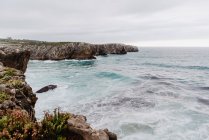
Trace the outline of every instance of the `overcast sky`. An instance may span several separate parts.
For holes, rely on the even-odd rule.
[[[4,38],[11,36],[11,38],[44,40],[49,41],[81,41],[95,43],[107,43],[114,42],[134,44],[141,46],[209,46],[209,0],[0,0],[0,37]]]

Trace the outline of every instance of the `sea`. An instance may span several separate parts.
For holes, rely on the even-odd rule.
[[[58,86],[57,89],[45,93],[37,94],[38,100],[35,107],[36,115],[38,119],[42,118],[45,111],[53,112],[54,108],[59,108],[63,111],[67,111],[76,114],[81,114],[86,116],[88,121],[93,128],[100,129],[107,128],[118,135],[118,140],[209,140],[209,48],[194,47],[194,48],[145,47],[141,47],[138,52],[130,53],[123,55],[117,55],[99,56],[94,60],[78,60],[44,61],[30,60],[26,74],[26,80],[33,89],[34,92],[47,85],[54,84]]]

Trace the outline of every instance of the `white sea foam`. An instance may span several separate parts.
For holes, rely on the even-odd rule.
[[[190,68],[184,66],[198,66],[209,67],[209,56],[208,51],[199,52],[190,50],[189,55],[187,51],[177,50],[173,52],[159,49],[141,49],[139,53],[132,53],[121,56],[97,57],[97,60],[90,60],[84,61],[72,60],[56,61],[56,64],[52,61],[47,62],[35,61],[30,61],[26,74],[28,82],[35,90],[49,84],[57,84],[58,88],[47,93],[37,94],[38,100],[35,108],[37,117],[41,118],[44,110],[52,110],[57,107],[61,107],[62,110],[80,114],[86,115],[90,124],[97,128],[106,128],[118,134],[119,139],[126,140],[209,140],[209,107],[207,103],[209,96],[207,88],[200,88],[209,86],[209,71],[205,69]],[[173,67],[165,67],[165,65],[158,65],[162,63]],[[143,65],[146,63],[151,63],[155,65]]]

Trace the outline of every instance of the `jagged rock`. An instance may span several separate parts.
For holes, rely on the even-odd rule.
[[[35,92],[37,93],[41,93],[46,92],[50,90],[55,90],[53,89],[57,88],[57,85],[50,85],[46,86],[42,88]]]
[[[12,68],[4,67],[3,68],[2,75],[0,75],[0,91],[1,97],[5,97],[0,99],[1,102],[0,103],[1,110],[14,109],[21,109],[27,111],[28,115],[30,116],[31,120],[35,120],[35,112],[34,107],[37,99],[36,95],[32,92],[32,88],[25,82],[25,79],[23,75],[23,72]],[[9,78],[4,78],[7,77]]]
[[[95,56],[99,55],[103,55],[104,56],[108,54],[125,54],[128,52],[137,52],[138,48],[135,46],[128,45],[122,44],[94,44],[78,42],[51,42],[31,41],[25,41],[21,40],[23,41],[16,41],[16,44],[8,45],[7,48],[13,48],[21,50],[27,50],[31,52],[31,56],[30,59],[35,60],[53,60],[74,59],[95,59]]]
[[[117,140],[117,135],[111,132],[107,129],[104,129],[104,132],[109,136],[109,140]]]
[[[68,128],[69,132],[75,134],[81,138],[77,140],[117,140],[117,136],[113,133],[109,132],[107,129],[103,130],[96,130],[92,129],[88,123],[86,123],[86,117],[81,115],[73,115],[68,121]]]
[[[1,93],[0,100],[0,116],[4,116],[4,113],[13,110],[21,110],[29,116],[30,120],[36,122],[35,113],[34,107],[37,100],[36,96],[33,92],[31,87],[26,83],[24,73],[26,69],[30,54],[28,51],[20,51],[18,50],[14,51],[14,49],[10,52],[8,48],[0,50],[0,60],[3,64],[0,63],[0,95]],[[67,127],[67,133],[72,139],[79,140],[117,140],[117,136],[113,133],[109,132],[107,129],[103,130],[95,130],[88,124],[85,116],[77,115],[73,115],[69,120],[68,118]],[[73,52],[75,53],[67,56],[70,56],[67,58],[77,58],[82,59],[97,53],[97,51],[92,51],[90,47],[85,50],[81,45],[79,49]],[[56,85],[50,85],[42,89],[42,91],[46,91],[50,89],[53,89],[57,87]],[[55,53],[56,59],[61,59],[58,57],[63,55],[61,50],[60,55]],[[120,53],[125,52],[123,49],[119,49]],[[47,58],[51,56],[46,55],[41,58]],[[119,50],[115,50],[114,54]],[[62,58],[66,57],[64,55]]]
[[[11,49],[4,48],[0,48],[3,50],[0,50],[0,62],[3,63],[4,66],[14,68],[20,70],[24,73],[26,71],[28,60],[29,62],[30,56],[30,52],[28,51],[23,51]]]

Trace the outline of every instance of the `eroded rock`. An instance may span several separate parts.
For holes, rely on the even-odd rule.
[[[71,119],[68,120],[68,128],[70,132],[80,136],[81,137],[83,138],[80,140],[117,140],[117,136],[113,133],[108,131],[107,129],[103,130],[95,130],[92,128],[90,126],[87,122],[86,124],[86,117],[81,115],[73,115]]]
[[[18,50],[12,49],[4,48],[0,48],[3,50],[0,50],[0,62],[3,63],[4,66],[14,68],[20,70],[24,73],[26,70],[28,62],[30,58],[30,52],[28,51],[21,51],[17,49]]]
[[[50,90],[55,90],[53,89],[57,88],[57,85],[50,85],[46,86],[42,88],[35,92],[37,93],[41,93],[46,92]]]

